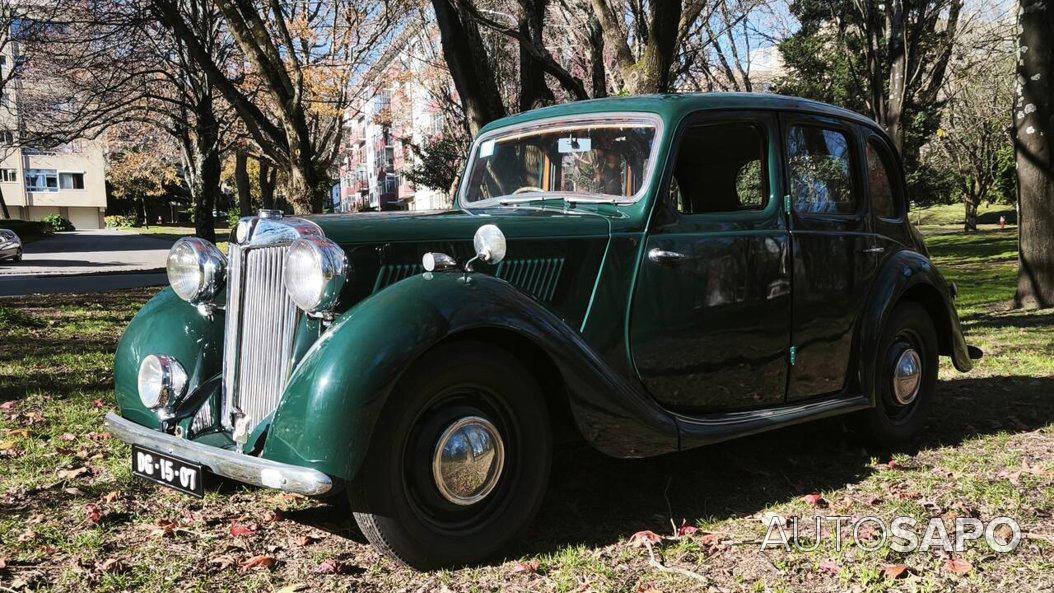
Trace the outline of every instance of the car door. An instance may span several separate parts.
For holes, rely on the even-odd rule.
[[[877,251],[869,226],[866,200],[862,199],[861,160],[858,134],[855,125],[837,119],[799,114],[781,114],[787,189],[786,202],[791,212],[791,239],[793,247],[793,298],[792,363],[787,395],[788,402],[841,392],[849,375],[855,326],[876,269]]]
[[[666,173],[646,242],[633,297],[629,333],[632,359],[639,377],[655,399],[669,409],[687,413],[742,409],[783,403],[785,394],[791,311],[789,235],[780,209],[779,140],[776,116],[763,112],[710,113],[691,117],[678,133],[672,167]]]

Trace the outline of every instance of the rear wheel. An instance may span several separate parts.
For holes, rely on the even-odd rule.
[[[867,422],[871,432],[882,444],[891,446],[903,443],[916,435],[923,429],[933,404],[938,368],[937,336],[932,321],[925,309],[913,303],[903,303],[894,309],[880,339],[872,381],[872,391],[877,405],[867,413]]]
[[[357,524],[375,548],[417,569],[465,565],[485,560],[518,536],[537,512],[546,489],[551,460],[552,440],[546,402],[534,377],[511,354],[492,346],[465,342],[440,347],[424,356],[399,383],[374,429],[373,443],[359,477],[349,490]]]
[[[22,261],[23,257],[23,253],[21,249],[18,249],[13,259],[13,261],[18,262]]]

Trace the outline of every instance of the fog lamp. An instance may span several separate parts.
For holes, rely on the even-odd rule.
[[[172,357],[164,355],[152,355],[145,356],[141,363],[138,375],[138,393],[145,407],[155,411],[166,407],[182,398],[187,388],[187,374],[181,365]]]

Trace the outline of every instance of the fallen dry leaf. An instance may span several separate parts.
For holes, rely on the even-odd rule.
[[[243,537],[251,535],[257,531],[258,527],[252,523],[247,523],[245,524],[236,522],[232,522],[229,529],[230,535],[234,537]]]
[[[65,480],[70,479],[74,479],[88,473],[89,469],[86,467],[77,467],[79,468],[62,469],[57,472],[57,476],[61,479]]]
[[[296,545],[302,547],[307,546],[320,541],[320,538],[312,535],[302,535],[297,537],[294,541]]]
[[[686,536],[690,536],[694,534],[698,531],[697,527],[690,525],[682,525],[677,531],[677,535],[682,537]]]
[[[893,565],[886,565],[882,571],[884,576],[889,579],[895,579],[907,576],[909,569],[905,564],[895,564]]]
[[[103,515],[102,512],[97,505],[93,504],[88,504],[84,507],[87,519],[90,523],[97,524],[100,522]]]
[[[964,575],[968,573],[972,570],[972,564],[969,562],[961,558],[950,558],[945,561],[944,566],[945,570],[956,575]]]
[[[644,530],[633,534],[629,540],[629,543],[637,547],[647,544],[656,544],[661,541],[661,537],[649,530]]]
[[[265,512],[261,518],[261,521],[265,523],[273,523],[281,521],[284,519],[284,515],[281,511],[276,509]]]
[[[6,559],[2,558],[0,558],[0,570],[2,570],[6,569],[7,565]]]
[[[813,493],[807,495],[803,497],[803,500],[809,505],[815,508],[826,508],[828,505],[827,501],[823,498],[821,494],[817,493]]]
[[[303,583],[296,583],[292,584],[286,585],[279,589],[275,590],[275,593],[298,593],[302,591],[306,591],[308,589],[308,585]]]
[[[0,405],[0,410],[7,411],[9,411],[13,409],[15,405],[15,403],[13,400],[9,400]]]
[[[833,576],[837,576],[842,570],[841,566],[830,560],[825,560],[819,564],[817,572],[821,574],[827,574]]]
[[[540,565],[537,560],[528,561],[528,562],[517,561],[514,565],[511,572],[516,573],[537,574]]]
[[[63,441],[69,442],[74,441],[76,440],[76,436],[74,434],[70,433],[62,433],[58,438]]]
[[[250,558],[240,564],[240,568],[244,571],[256,569],[270,569],[276,564],[276,560],[274,557],[265,555],[258,555]]]
[[[110,558],[103,561],[95,563],[95,569],[102,573],[119,573],[125,571],[126,567],[120,559]]]
[[[153,536],[158,537],[174,537],[177,524],[173,521],[165,519],[161,519],[149,527]]]

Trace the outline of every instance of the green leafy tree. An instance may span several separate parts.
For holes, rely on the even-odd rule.
[[[883,3],[858,0],[794,0],[790,10],[801,24],[800,30],[780,44],[780,48],[788,73],[775,84],[778,92],[805,97],[840,105],[871,117],[884,128],[902,154],[909,171],[918,171],[920,147],[930,139],[939,126],[942,89],[959,26],[963,0],[891,0]],[[915,188],[918,178],[908,180]]]

